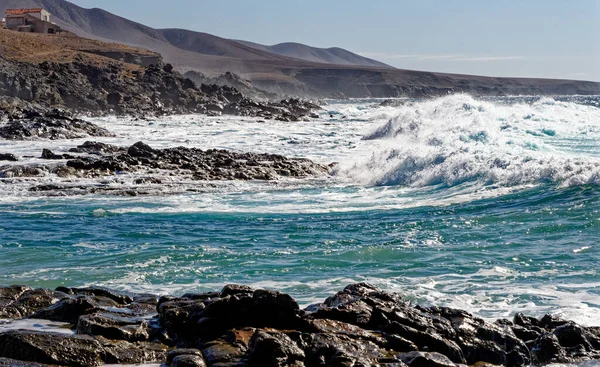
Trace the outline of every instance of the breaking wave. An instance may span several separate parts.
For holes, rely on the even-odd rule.
[[[532,101],[523,100],[509,103],[481,101],[467,95],[454,95],[427,101],[407,103],[399,107],[395,116],[363,138],[374,145],[371,156],[340,164],[337,169],[337,175],[348,177],[360,183],[381,186],[394,186],[422,187],[438,185],[453,186],[468,182],[475,182],[485,185],[507,186],[546,183],[568,186],[600,183],[600,109],[594,106],[543,98]]]

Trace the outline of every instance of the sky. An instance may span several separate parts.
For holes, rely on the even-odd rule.
[[[245,40],[269,45],[285,42],[298,42],[317,47],[341,47],[399,68],[430,71],[499,76],[561,78],[600,81],[600,0],[368,0],[231,0],[227,1],[185,0],[69,0],[77,5],[88,8],[97,7],[155,28],[182,28],[209,33],[225,38]]]

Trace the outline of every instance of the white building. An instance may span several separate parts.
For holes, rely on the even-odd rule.
[[[61,29],[50,21],[51,14],[42,8],[32,8],[30,9],[7,9],[5,12],[5,21],[6,27],[10,30],[14,30],[24,32],[47,33],[54,34]]]

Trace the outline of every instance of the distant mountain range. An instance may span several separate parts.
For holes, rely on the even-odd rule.
[[[302,44],[289,42],[271,46],[267,46],[252,42],[240,40],[235,41],[255,49],[275,54],[303,60],[320,63],[355,66],[368,66],[389,68],[393,67],[378,61],[361,56],[341,48],[335,47],[326,49],[313,47]]]
[[[64,0],[0,0],[0,13],[9,8],[42,7],[49,11],[57,25],[82,37],[116,42],[148,49],[162,54],[165,60],[181,71],[197,71],[209,76],[217,76],[228,71],[236,73],[249,80],[256,86],[270,92],[320,97],[388,97],[436,95],[459,91],[480,95],[519,94],[600,94],[600,83],[559,80],[513,78],[495,78],[401,70],[340,48],[322,49],[296,43],[284,43],[272,46],[267,46],[247,41],[235,41],[204,33],[180,29],[155,29],[113,14],[101,9],[86,9]]]

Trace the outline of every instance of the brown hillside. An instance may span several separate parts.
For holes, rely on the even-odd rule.
[[[0,56],[13,60],[32,63],[52,62],[65,63],[76,61],[88,62],[97,65],[102,65],[119,61],[135,65],[146,65],[157,63],[160,59],[160,54],[146,50],[115,43],[111,43],[82,38],[68,32],[56,35],[15,32],[0,28]]]

